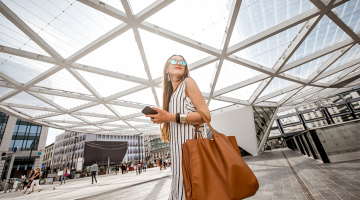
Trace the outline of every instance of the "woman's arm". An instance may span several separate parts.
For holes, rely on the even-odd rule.
[[[211,121],[211,117],[209,109],[202,95],[200,90],[195,82],[192,78],[188,78],[186,84],[186,92],[197,110],[202,112],[208,117],[209,121]],[[156,123],[175,122],[176,120],[175,115],[176,115],[155,107],[152,108],[157,111],[158,111],[158,114],[152,115],[147,115],[144,117],[151,117],[153,122]],[[196,125],[204,123],[204,120],[203,120],[198,112],[195,112],[187,114],[187,123],[190,124]]]

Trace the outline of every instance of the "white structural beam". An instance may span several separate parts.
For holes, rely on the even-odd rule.
[[[335,51],[340,50],[338,49],[343,49],[349,46],[353,46],[355,43],[356,42],[352,39],[350,38],[348,39],[343,41],[328,47],[321,50],[313,53],[309,55],[297,60],[285,65],[281,71],[281,73],[288,71],[302,65],[318,58],[326,55]]]
[[[244,49],[257,43],[275,35],[288,29],[304,22],[312,18],[321,14],[322,13],[326,12],[326,10],[321,10],[317,8],[312,8],[314,9],[309,10],[279,24],[253,36],[232,46],[228,48],[227,53],[228,56]],[[336,7],[348,1],[349,0],[337,0],[337,1],[328,8],[327,7],[328,10]]]
[[[38,45],[45,51],[53,58],[58,62],[62,62],[63,60],[62,56],[58,53],[48,44],[37,34],[25,23],[12,11],[1,1],[0,2],[0,12],[10,21],[24,33]]]
[[[354,66],[360,64],[360,58],[356,59],[352,61],[337,67],[329,70],[322,73],[316,78],[312,81],[317,81],[332,75],[337,73]]]
[[[255,104],[258,103],[262,102],[275,97],[289,92],[297,89],[303,87],[303,85],[299,84],[294,84],[292,85],[277,91],[271,93],[258,98],[255,102]]]
[[[292,97],[295,95],[305,87],[303,86],[299,88],[292,91],[288,93],[279,101],[278,100],[278,105],[279,107],[283,105],[285,103]]]
[[[311,83],[314,79],[315,79],[329,67],[334,63],[350,49],[355,45],[353,44],[343,48],[337,52],[332,56],[325,62],[315,71],[307,78],[307,82]]]
[[[286,63],[297,49],[310,33],[323,16],[323,14],[320,15],[315,17],[309,20],[304,26],[295,38],[282,55],[276,63],[273,68],[275,71],[275,75],[279,74],[279,73]],[[249,100],[250,103],[253,104],[265,89],[270,83],[273,80],[274,76],[268,80],[264,80],[256,90]]]
[[[0,52],[1,52],[5,53],[22,57],[26,58],[43,62],[53,64],[57,64],[57,62],[54,58],[44,55],[34,53],[26,51],[13,48],[5,46],[1,46],[0,44]]]
[[[344,23],[334,12],[330,10],[328,13],[328,6],[324,4],[324,2],[317,0],[310,0],[315,6],[321,10],[326,12],[326,15],[338,26],[348,35],[352,38],[355,42],[360,44],[360,39],[358,35],[351,30],[351,28]]]
[[[263,80],[270,77],[268,76],[270,75],[262,74],[257,76],[256,76],[238,83],[235,84],[224,88],[216,91],[214,91],[213,97],[216,97],[221,95],[247,86]]]
[[[211,83],[211,88],[209,94],[209,98],[207,104],[208,105],[210,104],[217,82],[223,63],[226,56],[226,52],[228,48],[232,33],[237,19],[240,8],[242,1],[243,0],[234,0],[231,7],[227,24],[225,28],[225,32],[222,47],[220,60],[218,64],[217,65],[215,75],[212,80]]]

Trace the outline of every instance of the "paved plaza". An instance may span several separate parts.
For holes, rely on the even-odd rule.
[[[338,163],[324,164],[318,161],[288,149],[268,151],[258,156],[254,157],[249,156],[244,158],[259,180],[260,187],[256,195],[250,198],[255,200],[266,199],[282,199],[286,200],[291,199],[303,200],[308,199],[314,199],[321,200],[325,199],[332,200],[338,199],[349,200],[353,200],[360,199],[360,160]],[[68,180],[65,185],[59,185],[59,183],[54,183],[54,185],[42,185],[43,190],[39,193],[37,191],[30,195],[26,195],[20,192],[4,193],[0,194],[0,199],[25,199],[29,198],[40,199],[149,199],[158,200],[167,199],[169,192],[171,180],[171,172],[169,168],[160,172],[158,168],[150,169],[140,175],[134,173],[130,173],[123,175],[106,175],[98,176],[98,183],[91,185],[91,177],[73,180]],[[54,186],[57,190],[52,190]]]

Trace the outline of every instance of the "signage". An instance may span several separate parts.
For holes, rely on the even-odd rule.
[[[21,165],[18,165],[17,170],[19,170],[20,166]]]
[[[27,170],[27,164],[25,167],[25,170]]]
[[[47,166],[47,164],[45,164],[44,167],[45,169]]]
[[[33,164],[32,169],[34,169],[34,165]]]
[[[17,153],[16,152],[18,149],[18,147],[14,147],[13,152],[13,153]]]
[[[38,155],[41,155],[41,152],[38,152]]]

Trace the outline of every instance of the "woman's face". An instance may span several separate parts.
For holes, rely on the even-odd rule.
[[[181,61],[183,61],[182,57],[178,56],[174,56],[170,59],[169,63],[170,62],[168,67],[167,68],[166,73],[170,73],[169,74],[172,78],[173,76],[178,77],[182,77],[184,75],[185,69],[186,67],[181,65],[180,62]],[[172,60],[176,60],[177,62],[177,64],[172,64],[170,61]]]

